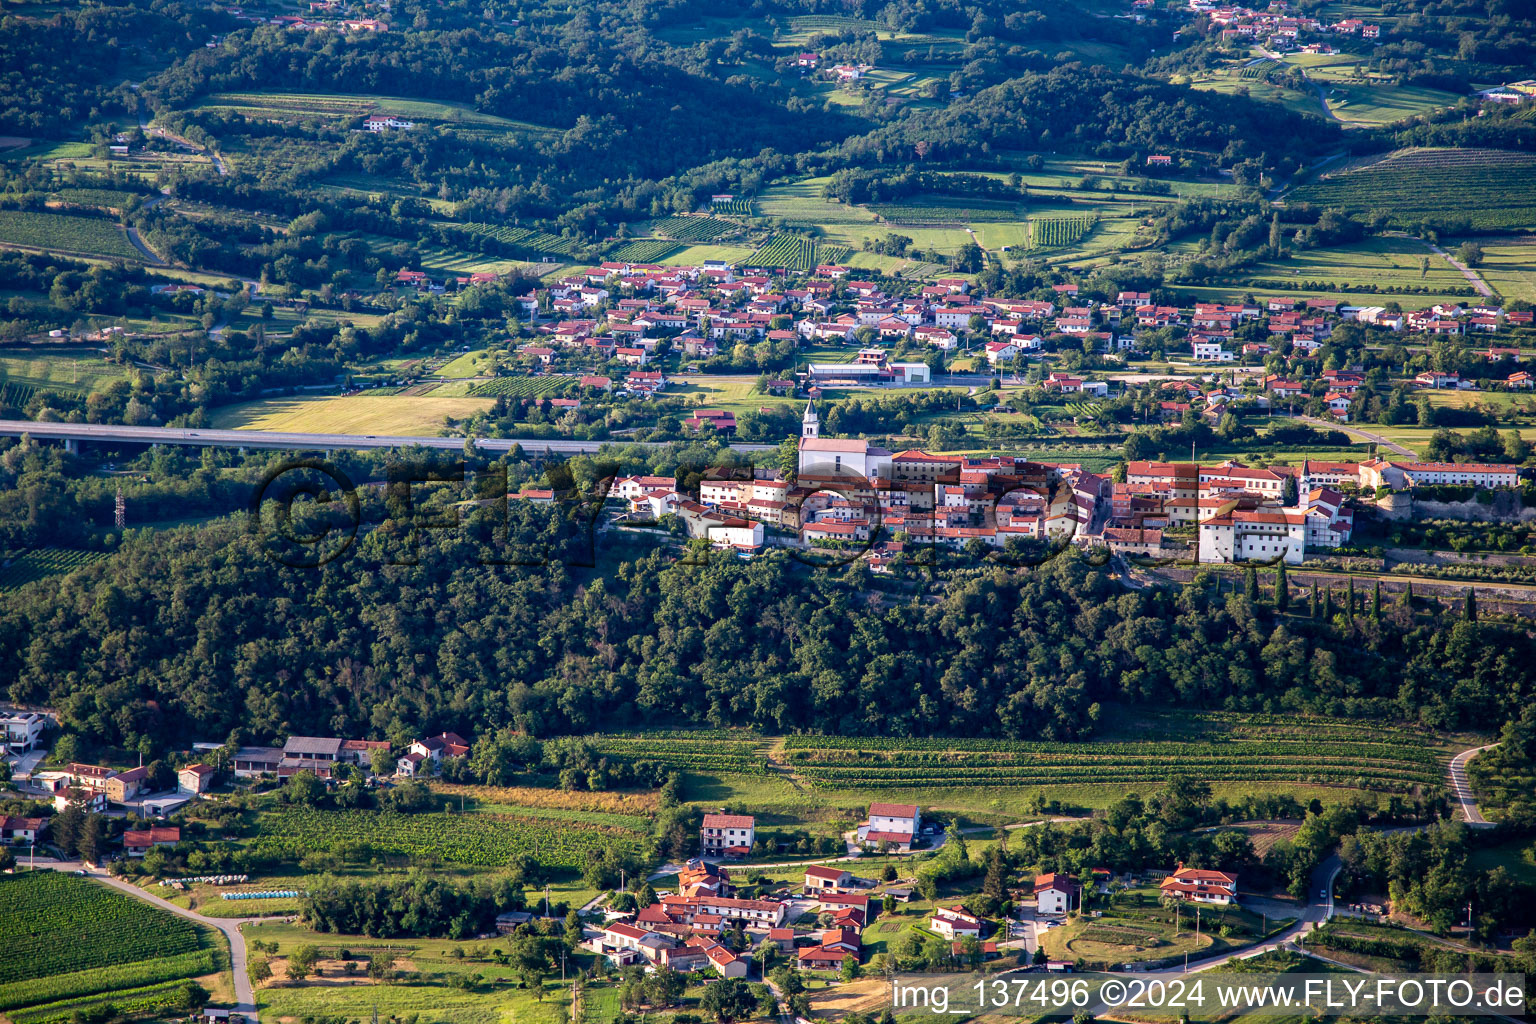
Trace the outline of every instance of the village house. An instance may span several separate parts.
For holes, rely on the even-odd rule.
[[[1037,903],[1037,913],[1044,915],[1064,915],[1072,909],[1079,890],[1078,883],[1070,876],[1058,873],[1048,873],[1035,876],[1033,890]]]
[[[935,909],[928,921],[928,928],[945,939],[952,940],[969,937],[979,939],[982,931],[982,923],[980,919],[966,911],[963,907],[957,905],[950,907],[940,907]]]
[[[753,816],[718,813],[704,814],[701,830],[701,853],[707,856],[745,857],[749,853],[755,841],[755,820]]]
[[[804,888],[807,893],[822,891],[835,891],[848,885],[852,878],[851,872],[836,865],[813,865],[804,869]]]
[[[1237,876],[1221,871],[1185,868],[1181,867],[1160,883],[1160,894],[1184,901],[1229,905],[1237,900]]]
[[[919,806],[887,803],[875,803],[870,805],[867,822],[859,827],[857,834],[860,842],[879,846],[887,843],[898,852],[909,852],[916,838],[921,833],[921,815]]]
[[[215,766],[204,764],[193,764],[180,768],[177,773],[179,792],[195,795],[203,794],[211,788],[216,772]]]
[[[175,846],[181,839],[181,829],[175,826],[158,826],[145,829],[124,831],[122,838],[124,849],[128,857],[142,857],[153,847]]]

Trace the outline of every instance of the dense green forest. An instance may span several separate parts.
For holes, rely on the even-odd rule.
[[[410,530],[399,517],[360,534],[354,551],[319,568],[288,567],[273,560],[266,541],[234,519],[194,531],[126,534],[115,556],[52,584],[14,591],[0,602],[0,673],[13,700],[59,707],[64,724],[87,744],[129,749],[237,735],[255,742],[295,732],[402,736],[445,728],[476,734],[512,726],[537,736],[597,730],[612,722],[752,726],[777,732],[812,728],[851,734],[942,734],[1064,738],[1092,735],[1103,702],[1321,712],[1419,721],[1432,727],[1493,729],[1536,693],[1536,643],[1525,631],[1490,622],[1425,619],[1402,607],[1318,619],[1282,614],[1206,580],[1179,591],[1128,591],[1075,554],[1032,572],[980,567],[956,572],[939,598],[880,596],[865,589],[862,570],[812,570],[784,557],[679,559],[674,551],[602,556],[596,568],[580,568],[590,549],[583,525],[557,508],[512,503],[507,540],[497,543],[486,516],[470,516],[461,530]],[[492,560],[550,562],[542,565],[480,564]]]

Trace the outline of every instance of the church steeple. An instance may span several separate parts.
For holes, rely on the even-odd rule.
[[[813,439],[819,437],[819,419],[812,401],[808,399],[802,421],[802,439]]]

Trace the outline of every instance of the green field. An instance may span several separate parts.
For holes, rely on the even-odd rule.
[[[1476,239],[1485,252],[1484,262],[1477,269],[1478,274],[1504,299],[1536,302],[1536,246],[1527,239]],[[1454,252],[1454,242],[1450,245]]]
[[[1201,299],[1244,294],[1266,295],[1270,292],[1299,298],[1324,296],[1355,304],[1380,304],[1396,300],[1406,308],[1417,308],[1441,301],[1467,301],[1468,282],[1459,272],[1417,239],[1402,237],[1378,237],[1335,248],[1301,250],[1283,259],[1257,262],[1218,284],[1205,285],[1188,289]]]
[[[462,104],[380,95],[272,92],[229,92],[212,94],[200,104],[201,108],[235,111],[248,117],[276,120],[352,120],[371,115],[391,115],[415,122],[446,124],[470,128],[512,131],[541,136],[558,135],[558,129],[481,112]]]
[[[1287,202],[1303,202],[1358,211],[1385,211],[1398,224],[1411,225],[1423,217],[1464,221],[1474,229],[1501,229],[1536,225],[1536,155],[1499,150],[1401,149],[1380,160],[1328,175],[1317,181],[1295,187],[1286,194]]]
[[[576,384],[575,378],[552,376],[540,377],[504,377],[476,384],[466,393],[475,397],[493,397],[504,396],[518,398],[542,395],[552,391],[565,389]]]
[[[297,397],[264,399],[223,407],[214,418],[213,426],[222,429],[248,429],[322,433],[436,436],[444,429],[444,417],[464,419],[490,408],[491,401],[486,398],[376,395],[358,395],[343,397]]]
[[[606,254],[607,260],[621,262],[648,263],[658,262],[676,252],[679,247],[675,242],[656,239],[637,239],[618,245]]]
[[[349,976],[338,961],[323,960],[324,976],[296,985],[270,982],[255,991],[262,1020],[370,1020],[376,1013],[381,1021],[415,1019],[427,1024],[567,1024],[571,987],[556,975],[545,980],[538,996],[521,986],[515,969],[498,961],[488,951],[498,943],[457,942],[444,939],[381,940],[376,938],[318,933],[284,921],[247,926],[250,938],[279,946],[279,965],[283,953],[305,944],[315,945],[327,959],[344,947],[356,957],[387,956],[400,976],[393,984],[373,984],[355,974]],[[585,966],[588,957],[572,958],[572,967]],[[650,1019],[659,1023],[663,1018],[653,1014]]]
[[[33,550],[8,552],[0,556],[0,591],[12,590],[39,579],[68,574],[106,557],[105,553],[56,548],[43,548]]]
[[[294,807],[268,812],[261,817],[255,847],[265,853],[291,858],[316,850],[358,855],[391,854],[485,867],[502,867],[519,854],[532,854],[545,866],[570,869],[581,867],[587,851],[616,848],[639,851],[644,834],[633,829],[585,824],[557,818],[480,813],[459,815],[434,813],[408,814],[368,810],[320,811]]]
[[[54,871],[40,871],[0,877],[0,903],[6,911],[0,918],[0,1011],[209,974],[218,969],[223,956],[193,924],[98,882]]]
[[[1346,123],[1374,126],[1387,124],[1426,113],[1437,108],[1455,105],[1459,97],[1452,93],[1429,88],[1378,83],[1360,83],[1325,80],[1321,83],[1328,90],[1327,103],[1329,110]]]
[[[1121,963],[1156,961],[1182,956],[1186,953],[1205,955],[1251,944],[1264,936],[1267,922],[1258,914],[1235,908],[1202,907],[1200,930],[1196,931],[1193,909],[1166,909],[1160,906],[1156,888],[1128,889],[1112,899],[1099,915],[1091,919],[1080,918],[1047,932],[1041,943],[1053,959],[1085,960],[1091,969],[1110,969]]]
[[[1367,730],[1343,722],[1258,716],[1203,716],[1204,730],[1175,739],[1078,743],[944,739],[926,740],[792,736],[785,740],[785,759],[799,777],[817,787],[924,787],[932,785],[1047,786],[1053,783],[1158,783],[1178,775],[1208,782],[1271,781],[1396,790],[1442,782],[1446,756],[1426,745],[1422,736],[1407,731]]]
[[[142,257],[114,222],[108,219],[65,214],[10,210],[0,210],[0,242],[84,255],[138,261],[142,261]]]

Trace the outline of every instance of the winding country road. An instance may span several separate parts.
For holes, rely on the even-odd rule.
[[[1449,775],[1453,793],[1461,809],[1467,824],[1474,826],[1486,826],[1493,825],[1482,814],[1474,799],[1466,771],[1468,762],[1480,753],[1498,745],[1494,743],[1458,753],[1450,762]]]

